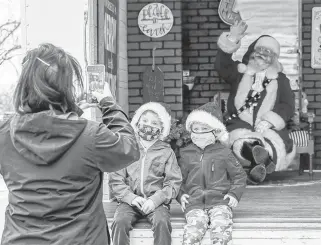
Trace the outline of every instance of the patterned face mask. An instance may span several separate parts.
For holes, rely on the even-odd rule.
[[[156,139],[160,136],[161,132],[161,130],[159,128],[151,126],[144,124],[138,124],[138,135],[144,140],[148,141],[152,141]]]

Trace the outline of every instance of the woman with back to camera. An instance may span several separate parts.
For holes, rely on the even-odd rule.
[[[82,87],[81,69],[77,60],[60,48],[50,44],[44,44],[28,52],[23,61],[23,68],[15,92],[14,99],[16,114],[0,127],[0,170],[9,191],[9,202],[5,215],[5,226],[2,237],[1,245],[24,245],[29,244],[36,245],[102,245],[109,244],[109,234],[102,202],[102,194],[103,172],[113,172],[126,167],[139,159],[139,152],[133,130],[124,112],[115,102],[107,86],[104,94],[96,94],[103,117],[103,123],[89,121],[79,117],[82,111],[76,106],[75,80]]]

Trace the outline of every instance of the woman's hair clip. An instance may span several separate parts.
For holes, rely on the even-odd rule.
[[[42,58],[36,57],[37,61],[38,60],[47,66],[50,67],[50,64],[41,59]],[[23,66],[29,61],[29,57],[23,64],[22,62],[22,66]]]
[[[37,59],[44,64],[49,67],[50,67],[50,64],[49,64],[40,58],[38,57],[35,58]]]
[[[23,66],[29,61],[29,57],[27,60],[26,58],[26,61],[22,63],[22,67]]]

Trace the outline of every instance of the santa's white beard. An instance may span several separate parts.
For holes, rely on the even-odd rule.
[[[259,72],[267,69],[271,64],[272,63],[265,60],[259,56],[251,56],[249,62],[249,63],[253,63],[253,65],[256,69],[256,72]]]

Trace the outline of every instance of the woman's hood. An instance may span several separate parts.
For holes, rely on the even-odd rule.
[[[53,111],[44,111],[37,113],[32,113],[21,115],[16,115],[11,118],[10,125],[10,134],[12,142],[16,150],[26,159],[38,165],[46,165],[54,163],[66,153],[74,144],[83,131],[87,123],[87,121],[78,117],[75,113],[61,114],[57,114]]]

